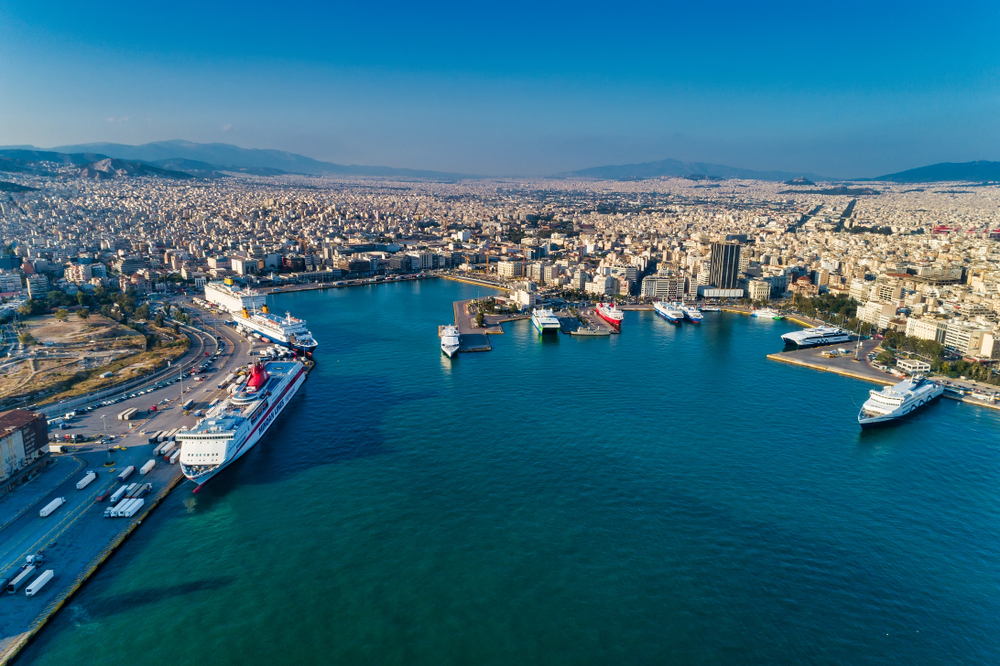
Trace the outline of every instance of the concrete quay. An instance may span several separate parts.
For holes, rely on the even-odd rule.
[[[171,490],[184,480],[178,465],[171,465],[160,457],[148,475],[140,475],[137,469],[152,458],[156,444],[149,443],[148,436],[156,431],[191,426],[197,421],[191,410],[205,409],[212,400],[225,394],[218,386],[220,379],[251,360],[252,344],[211,316],[191,311],[192,316],[198,318],[207,352],[214,353],[215,337],[205,329],[216,325],[216,332],[225,342],[225,349],[213,362],[214,371],[206,381],[195,382],[193,376],[112,405],[99,407],[72,420],[70,430],[55,432],[114,436],[113,445],[125,448],[109,451],[113,466],[104,466],[110,457],[106,446],[96,443],[76,444],[73,453],[52,455],[52,463],[41,474],[0,500],[0,578],[15,576],[28,555],[43,552],[46,560],[38,573],[51,568],[56,574],[50,583],[32,598],[21,593],[0,596],[0,666],[7,664],[112,554]],[[97,501],[97,497],[106,490],[135,482],[153,484],[141,511],[130,518],[103,518],[108,501]],[[56,497],[65,497],[67,502],[46,518],[39,517],[39,510]],[[142,420],[117,421],[117,414],[134,406],[147,416]],[[96,470],[98,478],[81,491],[75,488],[86,469]],[[137,468],[123,485],[116,481],[117,475],[131,464]],[[180,404],[189,399],[196,403],[189,410],[182,410]]]

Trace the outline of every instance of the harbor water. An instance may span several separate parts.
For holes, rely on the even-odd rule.
[[[595,664],[1000,664],[1000,412],[942,400],[895,427],[862,433],[855,416],[873,384],[766,360],[794,324],[709,312],[701,325],[673,325],[648,312],[627,312],[620,336],[540,338],[528,320],[504,325],[490,352],[444,357],[436,329],[452,319],[452,302],[487,290],[443,279],[276,295],[272,309],[302,315],[319,341],[318,365],[292,404],[255,448],[193,496],[189,482],[172,494],[18,658],[19,665],[302,664]]]

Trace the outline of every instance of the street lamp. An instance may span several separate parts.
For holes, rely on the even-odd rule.
[[[106,448],[108,459],[105,465],[110,467],[113,463],[111,455],[109,443],[107,435],[106,414],[102,414],[101,416],[103,424],[104,436],[104,441]]]

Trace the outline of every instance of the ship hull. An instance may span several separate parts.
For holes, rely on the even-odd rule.
[[[612,325],[615,329],[619,329],[621,324],[621,320],[615,319],[608,316],[603,313],[599,310],[595,310],[596,314],[603,320]]]
[[[532,323],[534,327],[537,331],[540,336],[547,335],[554,335],[558,333],[560,329],[553,327],[548,328],[543,326],[533,319],[532,318]]]
[[[906,412],[895,412],[881,416],[865,418],[859,413],[858,419],[860,427],[864,430],[875,429],[893,425],[905,417],[909,416],[921,410],[934,401],[943,393],[943,390],[922,400]]]
[[[281,413],[297,392],[306,379],[306,373],[304,367],[285,388],[282,395],[262,417],[260,422],[249,435],[226,460],[210,471],[201,475],[189,476],[185,471],[185,476],[199,485],[195,489],[196,493],[203,485],[216,476],[252,448],[266,433],[269,428]]]

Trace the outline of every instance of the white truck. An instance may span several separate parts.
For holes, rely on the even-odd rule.
[[[42,509],[41,509],[39,513],[40,517],[44,518],[50,515],[57,509],[65,503],[65,498],[55,498]]]
[[[145,475],[149,473],[154,467],[156,463],[155,459],[149,459],[140,469],[140,475]]]
[[[79,481],[77,482],[76,487],[79,491],[83,489],[97,478],[96,472],[92,471],[88,471],[86,475]]]
[[[45,571],[32,582],[26,589],[25,595],[29,597],[33,596],[43,588],[54,576],[54,571],[50,569]]]

